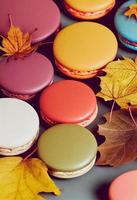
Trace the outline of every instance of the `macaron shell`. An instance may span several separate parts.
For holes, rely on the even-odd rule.
[[[90,164],[85,167],[79,170],[74,171],[70,172],[71,171],[67,172],[62,172],[58,171],[48,170],[49,174],[52,176],[63,179],[68,179],[73,178],[84,175],[86,173],[90,170],[91,170],[95,163],[96,159],[96,157],[95,157],[92,162],[88,163]]]
[[[54,170],[57,171],[74,171],[82,168],[88,165],[94,158],[96,154],[97,150],[97,145],[96,141],[94,137],[90,132],[90,131],[80,126],[76,125],[69,124],[67,125],[61,124],[63,125],[58,125],[51,128],[46,131],[43,134],[40,138],[38,144],[38,151],[41,159],[47,164],[49,168]]]
[[[31,148],[36,141],[39,135],[39,131],[37,135],[38,136],[36,136],[32,139],[33,140],[29,142],[24,145],[20,146],[21,147],[12,148],[8,149],[10,148],[1,148],[0,146],[0,155],[7,156],[13,156],[21,154],[25,152]]]
[[[137,198],[137,170],[133,170],[135,171],[131,171],[124,174],[120,176],[112,182],[112,183],[109,190],[109,200],[136,200]]]
[[[4,89],[16,94],[34,94],[38,92],[50,84],[53,79],[53,73],[54,75],[53,67],[50,61],[44,56],[38,53],[32,53],[34,54],[28,56],[23,59],[16,59],[18,60],[11,59],[8,63],[6,58],[0,61],[0,84]]]
[[[22,0],[12,0],[12,4],[10,0],[1,0],[2,10],[1,8],[0,17],[1,21],[0,26],[0,30],[1,34],[6,35],[10,25],[8,15],[9,13],[12,17],[14,25],[20,27],[23,32],[27,32],[32,33],[37,27],[37,31],[35,31],[32,35],[32,41],[34,42],[38,42],[45,39],[49,36],[56,31],[60,24],[60,13],[58,8],[55,3],[51,0]]]
[[[51,86],[44,90],[41,96],[40,101],[40,107],[42,112],[50,119],[59,123],[77,123],[85,121],[85,120],[90,118],[92,114],[96,114],[95,113],[97,106],[96,98],[94,93],[91,88],[90,88],[86,85],[80,82],[76,81],[68,80],[63,80],[65,81],[60,81],[51,85]]]
[[[92,12],[94,12],[106,9],[107,8],[112,4],[114,3],[114,0],[97,0],[93,1],[89,0],[76,0],[78,1],[70,0],[65,0],[65,4],[66,3],[71,7],[79,11]]]
[[[0,101],[0,148],[4,148],[11,149],[19,147],[25,145],[33,140],[37,137],[39,130],[39,118],[34,108],[27,103],[23,101],[17,99],[11,98],[1,98]]]
[[[101,69],[97,70],[92,70],[88,72],[89,71],[80,71],[70,70],[67,68],[66,68],[63,66],[58,62],[57,61],[56,59],[55,62],[59,70],[67,76],[78,79],[86,79],[91,78],[98,75]]]
[[[136,20],[135,16],[130,17],[130,18],[124,15],[124,13],[128,10],[130,5],[132,4],[136,4],[136,1],[134,0],[130,0],[132,1],[128,1],[121,6],[118,10],[115,16],[115,26],[119,34],[123,36],[125,38],[131,41],[136,42],[137,42],[137,36],[136,38],[137,32],[137,18]]]
[[[112,32],[106,27],[100,24],[92,22],[80,22],[69,26],[65,28],[61,31],[59,33],[56,37],[54,42],[53,49],[55,58],[60,64],[69,69],[76,70],[86,71],[89,70],[94,70],[98,69],[102,67],[115,58],[117,52],[117,48],[118,46],[116,38]]]
[[[128,48],[129,48],[136,51],[137,50],[137,46],[132,45],[125,42],[126,41],[121,40],[120,36],[119,38],[120,42],[125,46]]]

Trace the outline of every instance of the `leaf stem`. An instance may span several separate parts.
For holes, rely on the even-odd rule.
[[[111,109],[109,119],[109,123],[111,123],[112,119],[113,112],[116,101],[114,99]]]
[[[31,35],[39,29],[35,28],[34,30],[29,33]]]
[[[131,106],[128,107],[131,118],[136,127],[137,127],[137,124],[132,113]]]
[[[23,159],[25,161],[31,157],[38,149],[38,147],[36,147],[32,152]]]
[[[11,14],[8,14],[9,19],[10,23],[10,24],[13,28],[13,23]]]

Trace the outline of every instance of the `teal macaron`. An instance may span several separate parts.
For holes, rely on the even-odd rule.
[[[123,4],[121,6],[117,11],[115,17],[114,21],[115,23],[116,31],[117,29],[119,39],[121,43],[125,46],[130,49],[135,50],[137,51],[137,16],[136,18],[135,14],[130,15],[131,12],[128,11],[132,9],[132,13],[134,8],[134,12],[135,10],[137,15],[137,1],[135,0],[129,0],[131,1],[127,1]]]

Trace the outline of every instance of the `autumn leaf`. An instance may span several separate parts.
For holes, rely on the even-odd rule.
[[[124,13],[125,16],[130,17],[133,15],[136,17],[137,20],[137,4],[132,4],[128,7],[130,8]]]
[[[126,58],[122,59],[124,60],[120,60],[114,61],[108,64],[104,70],[106,73],[106,75],[101,77],[100,76],[101,82],[100,84],[101,90],[97,95],[97,96],[102,98],[106,101],[114,100],[121,108],[129,108],[129,104],[130,105],[133,107],[137,107],[137,63],[135,63],[132,59]]]
[[[37,193],[44,192],[52,192],[56,195],[60,195],[60,191],[53,182],[48,175],[47,170],[48,170],[44,163],[38,159],[35,158],[24,160],[20,157],[6,157],[4,158],[0,158],[0,199],[3,200],[33,200],[45,200]]]
[[[3,56],[15,56],[16,58],[23,57],[24,57],[33,52],[37,50],[38,46],[39,45],[32,45],[31,42],[31,34],[27,33],[23,33],[19,27],[14,26],[12,20],[11,15],[9,15],[10,24],[10,28],[7,34],[7,37],[1,36],[2,38],[2,46],[0,46],[0,51],[1,49],[4,53]]]
[[[132,120],[128,111],[126,110],[119,110],[113,112],[113,117],[111,122],[109,122],[109,113],[108,113],[104,116],[106,120],[106,123],[99,125],[99,127],[98,134],[104,136],[105,138],[105,142],[98,147],[98,149],[100,153],[100,157],[96,164],[99,165],[108,165],[116,167],[125,164],[134,160],[137,158],[137,126],[135,126]],[[137,120],[137,112],[133,112],[135,120]]]

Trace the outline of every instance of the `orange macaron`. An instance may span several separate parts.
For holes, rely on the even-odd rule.
[[[89,20],[97,19],[102,17],[109,13],[111,11],[115,4],[115,0],[93,0],[95,1],[89,0],[75,0],[77,1],[71,0],[64,0],[64,4],[68,12],[75,17],[80,19]]]
[[[118,45],[117,40],[115,36],[112,31],[103,25],[93,22],[79,22],[68,26],[60,31],[57,35],[54,41],[53,47],[53,51],[55,59],[56,64],[59,70],[67,76],[79,79],[84,79],[91,78],[98,75],[101,71],[108,63],[114,59],[117,53]]]

